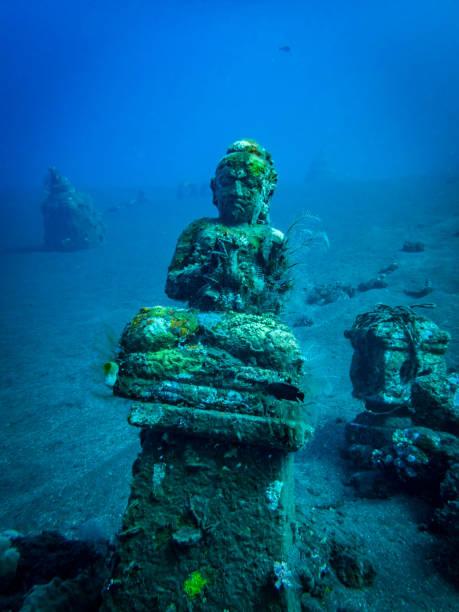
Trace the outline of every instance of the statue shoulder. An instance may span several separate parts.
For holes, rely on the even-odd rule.
[[[193,221],[183,230],[179,238],[179,242],[194,242],[200,234],[207,231],[212,228],[214,228],[218,221],[219,220],[211,218],[205,217],[200,219]]]

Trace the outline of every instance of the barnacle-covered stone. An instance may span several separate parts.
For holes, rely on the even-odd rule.
[[[268,311],[279,312],[285,295],[292,286],[286,277],[288,264],[283,234],[267,225],[224,226],[219,219],[204,218],[194,222],[184,230],[179,239],[168,273],[165,292],[172,298],[189,302],[190,306],[206,310],[230,310],[259,313]]]
[[[456,508],[458,496],[456,485],[459,461],[459,408],[458,395],[459,379],[456,373],[447,373],[445,354],[450,335],[440,330],[435,323],[408,308],[379,305],[371,312],[358,316],[352,328],[346,335],[351,341],[354,349],[351,373],[355,396],[364,400],[366,410],[346,426],[348,456],[362,467],[369,468],[367,457],[371,457],[371,463],[396,481],[401,481],[413,491],[430,499],[440,500],[443,505],[433,516],[439,530],[447,525],[451,533],[459,534],[458,515]]]
[[[353,385],[353,395],[364,400],[372,410],[385,412],[391,407],[410,403],[412,383],[417,377],[428,374],[436,377],[446,375],[444,356],[450,338],[449,334],[439,329],[437,325],[428,319],[415,314],[411,309],[403,307],[391,307],[380,303],[373,311],[358,316],[351,329],[345,332],[345,336],[350,340],[354,349],[350,375]]]
[[[145,402],[135,404],[130,417],[130,424],[165,431],[187,431],[191,434],[284,448],[294,451],[303,445],[307,431],[304,425],[297,400],[302,376],[303,359],[297,342],[288,328],[273,315],[247,315],[231,312],[201,314],[185,309],[155,307],[142,309],[126,327],[120,343],[119,369],[115,390],[116,394]]]
[[[411,404],[416,412],[416,422],[422,425],[431,426],[435,423],[435,428],[459,436],[459,380],[454,376],[439,376],[431,374],[416,378],[412,385],[411,392]]]

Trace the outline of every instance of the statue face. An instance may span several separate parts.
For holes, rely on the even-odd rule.
[[[252,223],[259,215],[263,198],[263,175],[255,175],[247,163],[241,162],[236,166],[223,163],[218,166],[215,177],[212,181],[211,185],[214,195],[214,201],[220,213],[220,218],[226,223]]]
[[[223,223],[229,224],[256,223],[269,223],[269,202],[274,192],[277,180],[277,175],[270,154],[256,142],[250,139],[237,141],[231,145],[217,167],[215,176],[211,181],[211,188],[213,192],[213,201],[219,211],[219,216]]]

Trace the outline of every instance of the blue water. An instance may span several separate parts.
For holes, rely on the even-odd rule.
[[[455,0],[389,0],[382,2],[328,0],[301,2],[254,1],[134,2],[43,1],[18,0],[1,8],[2,142],[0,163],[2,184],[34,186],[40,184],[44,169],[52,162],[79,184],[109,185],[170,184],[185,178],[206,179],[226,145],[240,137],[253,137],[274,152],[280,175],[288,182],[303,179],[310,161],[323,149],[340,175],[363,178],[457,169],[459,73],[457,68],[459,8]]]
[[[352,597],[362,610],[458,610],[458,594],[435,568],[435,540],[416,529],[427,511],[420,501],[407,498],[374,502],[356,501],[344,483],[347,469],[340,455],[344,424],[362,408],[352,396],[348,373],[352,352],[342,334],[358,314],[378,303],[409,304],[404,288],[431,280],[435,291],[427,298],[438,306],[429,316],[452,335],[448,365],[459,366],[458,285],[459,144],[459,3],[453,0],[320,1],[210,0],[155,2],[20,0],[0,6],[1,125],[0,166],[0,411],[1,417],[0,528],[32,533],[51,528],[76,538],[95,522],[105,537],[112,538],[118,529],[129,491],[130,470],[139,448],[137,433],[125,423],[129,405],[104,387],[101,366],[110,358],[123,325],[143,306],[170,303],[164,292],[166,273],[179,232],[195,218],[216,215],[208,182],[230,143],[240,138],[254,138],[271,152],[280,180],[271,208],[272,223],[283,231],[306,210],[321,218],[315,229],[326,233],[330,248],[311,248],[285,316],[290,325],[302,314],[315,320],[313,327],[295,329],[316,381],[316,437],[297,459],[298,499],[305,513],[322,507],[319,524],[345,526],[364,539],[364,548],[375,554],[378,576],[375,586]],[[44,198],[43,176],[53,164],[80,190],[90,194],[107,227],[107,242],[100,248],[69,253],[44,252],[40,203]],[[314,284],[340,281],[358,285],[395,260],[401,265],[386,288],[322,307],[307,306],[304,296]],[[427,249],[419,256],[399,252],[405,240],[423,240]],[[149,204],[128,206],[142,188]],[[341,519],[329,508],[344,507]]]

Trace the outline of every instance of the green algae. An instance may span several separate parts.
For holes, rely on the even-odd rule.
[[[208,581],[199,571],[193,571],[190,575],[185,581],[184,586],[184,591],[187,597],[192,600],[197,596],[203,596],[203,590]]]
[[[203,364],[203,359],[199,352],[195,350],[186,351],[179,349],[165,349],[155,352],[150,352],[145,355],[145,361],[144,366],[150,376],[154,378],[160,379],[182,375],[189,373],[198,372],[201,368]]]

